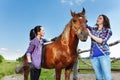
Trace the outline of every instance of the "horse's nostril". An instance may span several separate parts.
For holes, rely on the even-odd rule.
[[[83,35],[84,34],[82,30],[81,35]]]
[[[84,40],[81,41],[86,42],[85,38]]]

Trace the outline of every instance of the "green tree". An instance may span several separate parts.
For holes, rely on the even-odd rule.
[[[0,57],[0,63],[3,63],[1,62],[5,59],[4,58],[1,54]]]
[[[18,57],[20,58],[16,59],[16,61],[21,62],[22,61],[22,57]]]

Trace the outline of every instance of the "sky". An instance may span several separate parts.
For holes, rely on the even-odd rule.
[[[0,54],[3,55],[4,58],[8,60],[14,60],[24,55],[28,47],[30,41],[29,40],[29,34],[30,30],[36,26],[36,25],[40,25],[44,27],[45,31],[45,35],[44,38],[49,39],[50,39],[61,34],[64,29],[65,25],[69,22],[72,17],[71,18],[70,10],[77,12],[78,12],[82,11],[83,7],[85,8],[86,12],[86,17],[88,21],[88,25],[93,26],[96,22],[97,17],[101,14],[104,14],[108,16],[110,20],[111,27],[113,34],[111,38],[109,39],[108,43],[115,42],[113,41],[120,40],[120,36],[119,32],[120,28],[119,29],[120,13],[120,0],[0,0],[0,45]],[[109,56],[114,57],[120,57],[120,51],[118,51],[120,48],[120,44],[110,47],[111,55]],[[79,46],[78,48],[82,50],[85,50],[90,48],[90,38],[88,38],[87,42],[79,42]],[[89,53],[85,53],[80,55],[80,56],[84,57],[88,57],[89,55]]]

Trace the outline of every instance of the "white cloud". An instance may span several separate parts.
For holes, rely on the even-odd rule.
[[[61,0],[61,3],[65,3],[67,1],[65,0]]]
[[[71,1],[69,1],[70,6],[71,5],[73,5],[75,4]]]
[[[23,56],[24,54],[24,52],[20,49],[15,50],[11,50],[6,48],[0,48],[0,55],[2,55],[5,59],[10,60],[15,60],[19,57]]]
[[[74,5],[74,1],[70,0],[60,0],[62,4],[63,3],[68,3],[70,5]]]
[[[75,0],[75,3],[79,5],[80,5],[86,1],[84,0]]]
[[[91,2],[95,2],[95,0],[91,0]]]
[[[119,49],[120,43],[114,46],[110,47],[111,55],[109,56],[113,57],[120,58],[120,54]]]
[[[75,4],[79,5],[83,4],[86,0],[60,0],[62,4],[63,3],[66,3],[70,5],[75,5]],[[94,2],[96,0],[91,0],[89,1]]]
[[[17,49],[16,52],[21,52],[21,49]]]
[[[1,51],[7,51],[9,49],[5,48],[0,48]]]

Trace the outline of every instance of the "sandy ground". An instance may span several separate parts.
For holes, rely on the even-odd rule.
[[[23,80],[23,75],[19,74],[13,74],[15,75],[11,75],[3,77],[2,80]],[[78,77],[79,79],[77,80],[95,80],[95,75],[93,74],[79,74]],[[114,80],[120,80],[120,73],[112,73],[113,79]],[[71,80],[72,80],[72,74],[71,76]],[[49,80],[48,78],[47,80]],[[62,80],[64,80],[63,78]],[[46,80],[46,79],[45,78],[45,80]]]

